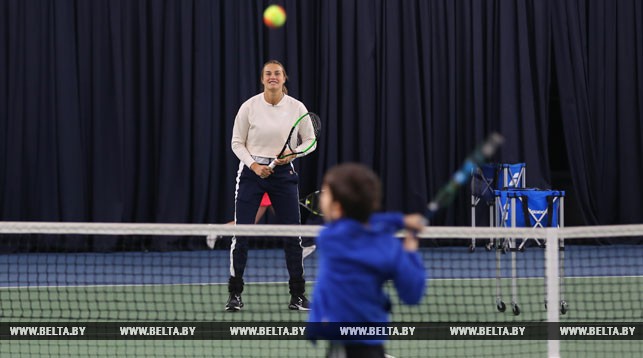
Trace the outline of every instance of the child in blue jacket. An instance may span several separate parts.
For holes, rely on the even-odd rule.
[[[381,186],[376,174],[363,165],[350,163],[337,166],[328,171],[324,178],[320,200],[320,207],[327,223],[317,238],[318,271],[313,293],[314,297],[309,318],[308,336],[312,339],[331,339],[330,357],[384,357],[383,339],[371,339],[343,337],[338,339],[323,328],[325,323],[339,322],[343,324],[358,323],[369,323],[380,325],[388,323],[391,304],[383,289],[384,283],[389,280],[393,281],[400,298],[405,304],[417,304],[423,296],[427,277],[418,249],[418,241],[412,232],[422,230],[424,218],[418,214],[404,216],[399,213],[372,214],[380,208]],[[395,232],[404,228],[409,229],[403,241],[393,236]]]

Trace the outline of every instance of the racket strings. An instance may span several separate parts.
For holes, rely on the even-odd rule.
[[[319,216],[323,216],[320,206],[320,199],[321,189],[308,195],[301,200],[300,201],[300,205],[301,205],[312,213]]]
[[[315,113],[311,113],[309,114],[314,134],[315,138],[318,138],[321,131],[321,120],[318,115],[314,114]]]
[[[310,146],[316,142],[321,131],[321,120],[317,114],[310,112],[306,114],[306,118],[304,118],[299,122],[296,134],[288,143],[289,148],[293,154],[301,153],[296,150],[299,146],[303,144],[309,137],[309,132],[301,125],[309,120],[310,126],[313,131],[313,141]]]

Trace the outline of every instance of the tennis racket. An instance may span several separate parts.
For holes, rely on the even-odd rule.
[[[321,189],[314,192],[299,200],[299,205],[305,208],[313,214],[319,216],[323,216],[319,204],[320,203],[319,196],[321,193]]]
[[[462,165],[453,175],[447,184],[440,189],[434,199],[428,204],[425,216],[428,219],[432,219],[439,210],[448,206],[453,200],[457,194],[459,189],[470,179],[473,168],[481,165],[491,158],[504,141],[504,139],[499,133],[492,133],[486,140],[476,147],[476,148],[465,160]],[[319,196],[322,190],[318,190],[299,200],[299,204],[315,215],[323,216],[319,207]]]
[[[465,160],[462,165],[453,175],[448,183],[440,189],[433,200],[428,204],[426,216],[429,220],[433,218],[436,213],[441,209],[449,205],[455,197],[460,187],[464,185],[470,178],[472,173],[476,166],[480,166],[488,160],[495,154],[497,150],[504,142],[504,137],[497,133],[492,133],[480,144],[476,148]]]
[[[318,115],[312,112],[308,112],[299,117],[295,122],[290,130],[288,137],[282,149],[277,157],[279,160],[290,156],[295,156],[305,154],[316,146],[321,128],[321,121]],[[276,165],[276,159],[269,164],[270,169],[274,169]],[[284,154],[288,148],[291,153]]]

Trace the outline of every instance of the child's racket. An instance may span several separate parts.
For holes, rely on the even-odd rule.
[[[459,188],[468,181],[474,168],[481,165],[491,158],[504,141],[504,137],[497,133],[492,133],[466,158],[459,170],[455,172],[448,183],[439,190],[435,197],[427,206],[427,212],[425,216],[430,220],[441,209],[449,205],[457,194]]]

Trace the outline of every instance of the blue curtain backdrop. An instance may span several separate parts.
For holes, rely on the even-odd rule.
[[[0,216],[1,220],[218,223],[232,220],[235,176],[238,161],[229,148],[234,115],[242,102],[260,91],[259,72],[264,61],[277,58],[287,66],[289,92],[322,117],[325,127],[317,152],[298,161],[302,194],[318,189],[324,170],[341,161],[359,161],[373,167],[383,178],[386,210],[423,211],[426,202],[457,168],[471,149],[493,129],[502,132],[508,140],[496,159],[505,162],[527,162],[528,186],[550,187],[550,151],[567,152],[576,196],[582,205],[584,221],[589,224],[643,222],[643,113],[643,6],[636,0],[575,1],[321,0],[300,1],[124,0],[0,0]],[[556,74],[567,148],[550,148],[549,137],[551,77]],[[454,205],[437,218],[437,224],[469,225],[468,199],[464,190]],[[289,17],[284,28],[269,30],[262,24],[261,11],[271,3],[282,3]],[[111,249],[116,239],[94,241],[93,249]]]

